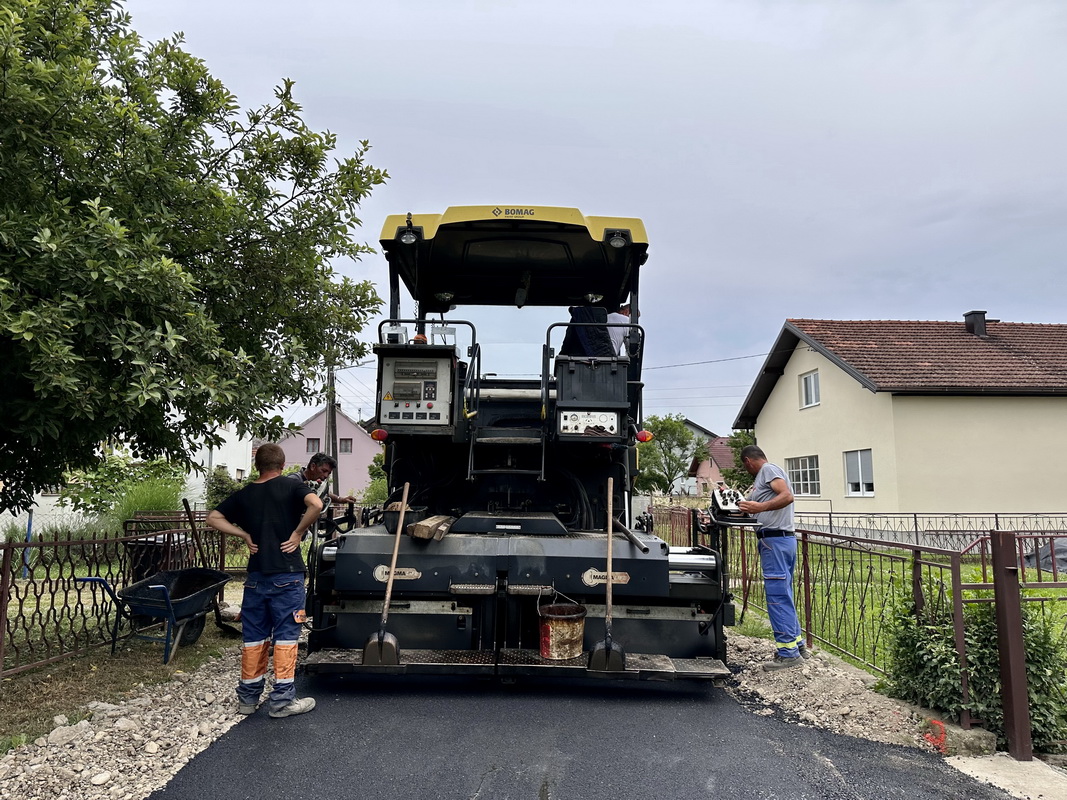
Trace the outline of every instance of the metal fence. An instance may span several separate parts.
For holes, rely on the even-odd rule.
[[[652,507],[651,512],[654,533],[671,546],[687,546],[691,544],[692,538],[692,526],[691,519],[693,510],[683,507]]]
[[[79,578],[99,576],[117,589],[164,569],[178,568],[194,564],[188,530],[157,530],[150,535],[117,535],[87,530],[85,537],[75,540],[54,538],[3,544],[0,562],[0,676],[11,675],[110,643],[117,611],[105,592],[96,584],[81,582]]]
[[[78,520],[63,520],[63,524],[39,527],[28,540],[0,541],[0,677],[11,675],[111,644],[117,609],[99,584],[82,582],[78,578],[101,577],[116,591],[163,570],[202,566],[240,574],[247,568],[248,548],[239,540],[203,526],[207,511],[193,511],[196,537],[185,512],[145,513],[125,522],[121,533],[108,532]],[[373,517],[359,507],[343,518],[359,524]],[[124,636],[132,632],[127,625],[122,631]]]
[[[971,542],[992,530],[1008,530],[1026,533],[1067,533],[1067,513],[904,513],[868,514],[798,511],[795,515],[797,527],[807,530],[881,541],[905,543],[926,547],[962,550]]]
[[[951,619],[952,639],[960,666],[960,689],[964,705],[969,701],[964,604],[996,602],[1001,653],[1009,661],[1023,651],[1022,616],[1002,613],[1001,605],[1019,608],[1021,603],[1049,604],[1062,614],[1067,596],[1067,569],[1060,563],[1067,558],[1067,515],[1042,514],[938,515],[816,515],[808,513],[800,516],[795,592],[799,617],[808,640],[884,674],[888,670],[891,609],[908,608],[931,619]],[[730,584],[741,608],[741,620],[750,607],[766,613],[766,600],[754,530],[731,528],[726,538]],[[687,541],[691,535],[681,529],[682,514],[655,516],[655,533],[673,542]],[[1016,665],[1004,697],[1016,696],[1025,707],[1026,689],[1025,668]],[[1011,753],[1025,753],[1029,740],[1028,726],[1025,735],[1008,733]],[[687,517],[700,540],[711,543],[698,511]],[[978,723],[963,710],[960,721],[964,728]],[[1012,525],[1012,530],[981,529],[982,524]],[[1015,725],[1029,725],[1015,709]],[[1006,701],[1004,711],[1007,725],[1010,712]]]

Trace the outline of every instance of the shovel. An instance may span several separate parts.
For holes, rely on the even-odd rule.
[[[625,655],[622,647],[612,640],[612,604],[613,566],[612,560],[614,519],[613,514],[613,478],[609,477],[607,491],[607,566],[605,612],[605,638],[595,644],[590,656],[588,669],[596,671],[623,671],[625,667]]]
[[[371,636],[364,648],[362,665],[399,665],[398,641],[394,635],[386,632],[386,627],[392,590],[398,555],[400,540],[403,530],[405,512],[407,505],[410,485],[407,481],[404,485],[389,573],[387,578],[385,598],[379,630]]]

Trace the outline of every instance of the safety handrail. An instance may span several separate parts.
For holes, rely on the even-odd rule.
[[[645,338],[643,326],[635,323],[593,322],[587,323],[565,322],[557,322],[549,325],[546,332],[546,341],[543,347],[541,384],[541,412],[542,420],[546,419],[549,395],[550,363],[555,354],[551,344],[552,330],[558,328],[583,327],[620,327],[636,331],[636,352],[632,352],[635,337],[629,337],[625,340],[631,343],[625,356],[599,356],[594,358],[607,361],[614,360],[634,365],[636,370],[636,380],[630,380],[628,375],[627,386],[641,385],[641,368]],[[640,424],[642,419],[642,395],[638,392],[635,405],[630,407],[636,423]]]
[[[436,320],[432,320],[413,318],[395,319],[386,319],[379,323],[378,328],[378,342],[381,344],[394,344],[398,342],[388,342],[383,339],[383,332],[386,327],[397,327],[404,324],[410,324],[415,325],[417,330],[420,327],[424,327],[428,324],[433,325]],[[475,326],[472,322],[465,320],[445,320],[449,326],[461,325],[467,327],[471,330],[471,340],[472,344],[468,349],[468,356],[471,356],[471,351],[477,343],[477,335]],[[414,341],[407,341],[402,344],[410,344]]]
[[[462,394],[463,412],[465,419],[470,420],[476,417],[480,404],[481,348],[479,342],[474,342],[468,351],[470,360],[464,382]],[[468,397],[471,401],[468,405]]]

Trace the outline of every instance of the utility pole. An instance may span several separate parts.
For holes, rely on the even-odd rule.
[[[328,369],[326,398],[327,402],[325,424],[326,453],[336,460],[338,455],[338,449],[336,415],[336,397],[334,369],[331,365]],[[339,470],[335,468],[331,477],[333,494],[339,494]]]

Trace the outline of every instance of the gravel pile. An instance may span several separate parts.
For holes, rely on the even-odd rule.
[[[86,707],[91,717],[74,724],[59,716],[50,734],[0,757],[0,798],[14,800],[139,800],[165,785],[182,766],[240,720],[233,688],[239,671],[239,646],[193,673],[177,672],[168,683],[146,688],[143,695],[117,704],[90,702]]]
[[[777,715],[788,721],[832,731],[836,733],[892,744],[931,747],[923,737],[922,721],[907,705],[875,692],[872,688],[877,679],[870,674],[821,652],[815,652],[798,667],[774,672],[763,672],[761,665],[774,655],[774,645],[771,641],[730,634],[729,639],[729,661],[734,676],[727,688],[734,697],[760,715]]]
[[[191,759],[240,720],[233,688],[239,671],[239,646],[193,673],[177,672],[169,683],[146,688],[141,696],[118,704],[88,703],[90,718],[74,724],[59,716],[51,733],[0,758],[0,799],[10,800],[140,800],[161,787]],[[774,673],[763,672],[759,665],[773,654],[772,642],[735,635],[730,636],[730,661],[734,676],[727,690],[756,714],[777,714],[788,721],[882,742],[926,746],[919,730],[919,721],[904,706],[870,690],[871,676],[818,652],[801,667]]]

